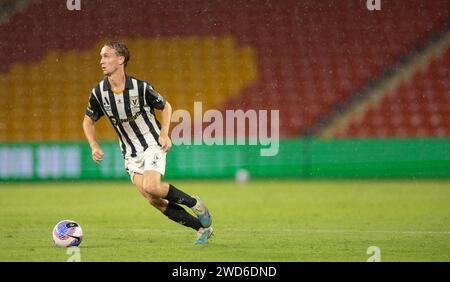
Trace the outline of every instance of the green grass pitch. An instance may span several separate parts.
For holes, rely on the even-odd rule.
[[[194,246],[195,232],[171,221],[149,205],[129,182],[68,182],[27,184],[0,183],[0,261],[66,261],[69,257],[64,249],[55,247],[51,239],[52,228],[60,219],[74,219],[83,227],[84,239],[80,247],[81,261],[264,261],[367,261],[371,255],[366,253],[369,246],[377,246],[380,250],[381,261],[450,261],[450,181],[321,181],[269,180],[238,184],[231,181],[171,181],[174,185],[191,194],[198,194],[209,206],[213,216],[213,224],[216,234],[208,244],[203,246]]]

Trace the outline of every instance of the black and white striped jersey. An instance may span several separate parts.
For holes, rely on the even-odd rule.
[[[113,92],[107,77],[98,83],[91,93],[86,113],[93,121],[99,120],[102,116],[106,115],[109,119],[119,137],[120,145],[124,158],[133,157],[146,150],[149,146],[157,144],[161,127],[154,113],[154,109],[163,109],[165,105],[165,99],[148,83],[130,76],[126,75],[125,88],[123,92],[119,94]]]

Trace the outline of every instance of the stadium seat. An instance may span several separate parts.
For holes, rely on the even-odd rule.
[[[330,114],[338,104],[347,102],[352,93],[360,90],[440,28],[448,18],[447,1],[431,1],[411,0],[406,2],[392,1],[387,9],[376,15],[363,8],[357,9],[362,1],[352,0],[341,3],[337,1],[289,0],[274,4],[269,1],[266,5],[241,5],[237,2],[212,4],[206,0],[201,0],[194,3],[176,3],[170,0],[156,5],[150,1],[139,1],[140,12],[130,17],[124,13],[117,15],[117,21],[121,22],[116,35],[125,39],[133,53],[129,69],[135,76],[149,79],[176,107],[192,111],[193,101],[203,101],[205,105],[223,110],[235,108],[250,109],[280,109],[282,120],[280,132],[285,136],[296,136],[317,125],[321,118]],[[86,15],[97,15],[81,17],[68,13],[54,14],[60,3],[49,1],[44,4],[30,2],[25,12],[0,25],[0,33],[3,39],[0,52],[9,55],[0,57],[0,81],[7,91],[0,98],[14,106],[6,111],[7,116],[14,116],[19,107],[41,107],[46,111],[31,111],[38,122],[28,131],[16,132],[17,128],[8,125],[0,126],[0,135],[11,141],[21,138],[30,139],[84,139],[79,122],[65,122],[82,118],[90,91],[101,76],[98,51],[105,35],[102,30],[95,30],[89,27],[111,25],[112,6],[98,6],[102,3],[90,3],[83,8]],[[442,116],[448,115],[449,101],[443,96],[449,89],[448,70],[450,56],[447,52],[409,83],[392,95],[397,99],[385,103],[373,113],[381,117],[356,122],[338,136],[392,135],[403,134],[414,136],[418,131],[408,127],[402,128],[409,118],[399,119],[395,125],[385,113],[400,115],[419,115],[423,129],[420,134],[448,134],[448,126]],[[115,139],[114,133],[105,125],[100,125],[99,133],[106,138]],[[389,104],[412,104],[417,100],[423,107],[400,107],[391,110]],[[125,1],[117,1],[113,9],[126,11],[129,4]],[[421,13],[411,12],[419,3],[421,7]],[[35,32],[35,27],[41,28],[43,32]],[[440,97],[431,93],[443,93]],[[197,14],[204,10],[209,12]]]

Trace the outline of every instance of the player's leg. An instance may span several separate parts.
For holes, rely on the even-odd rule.
[[[197,197],[192,197],[177,188],[171,184],[167,183],[161,183],[161,175],[158,171],[152,170],[145,170],[143,177],[143,187],[146,192],[154,197],[166,199],[170,202],[179,204],[184,205],[192,209],[197,216],[201,223],[203,227],[207,228],[211,226],[212,219],[209,211],[205,204]]]
[[[155,195],[162,192],[165,196],[170,189],[169,184],[165,183],[161,185],[160,180],[165,168],[165,154],[161,154],[161,150],[156,150],[156,156],[149,151],[140,158],[129,158],[125,159],[125,168],[130,175],[132,181],[139,191],[149,202],[153,206],[159,210],[170,219],[185,226],[190,227],[197,230],[197,235],[196,244],[205,244],[213,233],[212,227],[206,228],[202,227],[202,223],[195,217],[190,214],[183,208],[175,203],[171,203],[167,200]],[[146,181],[147,189],[144,186],[144,174],[150,178]],[[143,171],[155,170],[156,169],[157,173],[146,173]],[[146,169],[145,164],[151,164],[150,169]],[[158,159],[162,159],[162,161],[155,161]],[[149,192],[153,189],[153,193]],[[154,160],[148,158],[150,157]]]
[[[192,228],[197,231],[203,228],[199,220],[195,217],[188,213],[185,209],[178,205],[173,203],[169,203],[168,200],[153,196],[144,190],[143,185],[144,177],[140,174],[134,174],[133,178],[133,182],[137,188],[140,193],[148,200],[150,204],[159,210],[170,219],[182,225]]]
[[[155,197],[154,197],[145,191],[143,187],[143,175],[141,174],[135,173],[133,176],[133,182],[142,196],[146,198],[150,204],[159,210],[163,213],[164,213],[167,207],[168,203],[168,201],[161,198]]]
[[[208,209],[200,200],[198,197],[192,197],[168,183],[161,183],[161,178],[165,172],[166,154],[160,146],[150,146],[144,153],[144,158],[143,187],[144,191],[154,197],[168,200],[170,204],[167,207],[167,209],[164,213],[171,216],[173,220],[180,222],[177,218],[182,218],[181,222],[187,222],[184,220],[194,218],[181,207],[176,204],[181,204],[190,207],[197,216],[196,222],[200,222],[201,226],[198,230],[196,244],[205,244],[214,232],[211,226],[212,220]],[[193,224],[194,221],[191,221],[186,224]],[[197,229],[198,225],[196,226],[191,228]]]
[[[171,184],[162,182],[160,185],[167,189],[167,195],[162,198],[168,199],[171,202],[175,202],[186,206],[192,209],[192,210],[197,216],[203,227],[207,228],[211,226],[212,220],[209,210],[206,206],[200,199],[198,196],[191,196],[185,193]]]
[[[152,170],[145,170],[143,177],[143,185],[144,191],[154,197],[166,199],[169,203],[165,212],[163,213],[173,220],[181,224],[192,227],[194,229],[198,230],[197,235],[196,244],[205,244],[210,237],[212,236],[213,232],[211,225],[212,220],[208,209],[201,201],[198,197],[192,197],[168,183],[161,183],[161,175],[158,171]],[[182,207],[176,204],[182,204],[191,208],[197,216],[197,219],[185,211]]]

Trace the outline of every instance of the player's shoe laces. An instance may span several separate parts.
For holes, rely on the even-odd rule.
[[[214,233],[212,226],[207,228],[200,228],[197,233],[197,238],[195,242],[196,245],[201,245],[206,244],[208,240]]]
[[[203,227],[207,228],[211,226],[212,220],[211,216],[208,209],[204,203],[202,202],[198,196],[193,196],[197,201],[196,206],[195,204],[192,208],[193,211],[197,216],[199,220]]]

